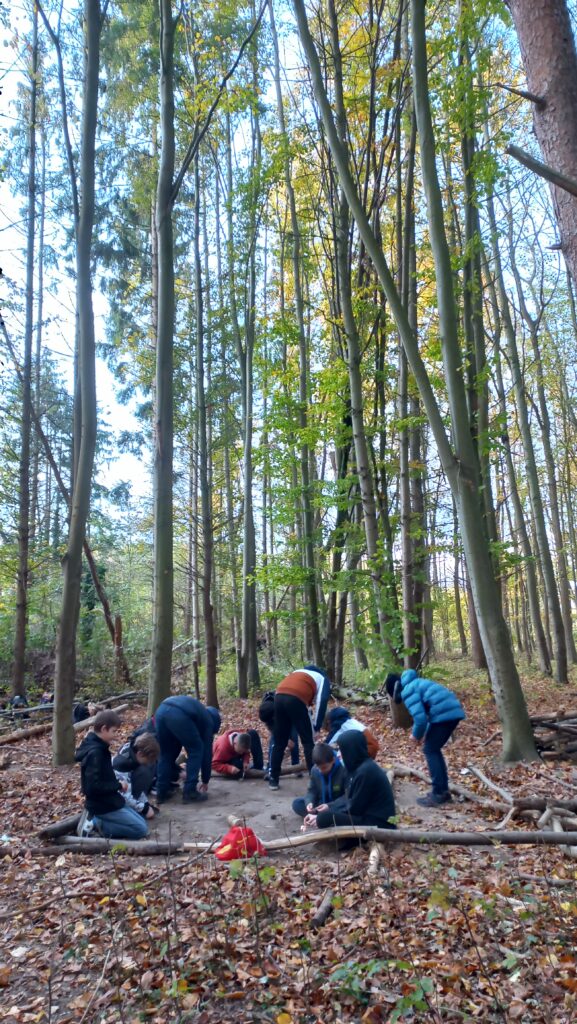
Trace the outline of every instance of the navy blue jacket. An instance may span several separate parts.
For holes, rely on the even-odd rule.
[[[312,769],[309,782],[309,786],[305,798],[305,805],[312,804],[314,808],[321,804],[329,804],[344,797],[348,781],[348,776],[344,765],[335,758],[330,772],[325,776],[315,764]]]
[[[202,750],[200,771],[202,782],[207,784],[211,778],[213,736],[218,730],[221,721],[214,718],[215,709],[209,709],[196,699],[186,695],[168,697],[161,704],[157,710],[155,717],[156,724],[163,717],[165,726],[170,730],[171,715],[175,715],[177,719],[189,721],[199,735],[202,742]],[[179,729],[178,738],[182,739]],[[186,743],[183,742],[182,746],[186,747]]]
[[[403,701],[414,721],[412,735],[417,739],[421,739],[425,734],[430,724],[435,724],[448,721],[458,721],[466,718],[465,712],[460,702],[453,692],[443,685],[428,679],[419,677],[414,669],[404,671],[401,677],[401,695]]]

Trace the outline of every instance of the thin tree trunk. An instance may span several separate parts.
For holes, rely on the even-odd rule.
[[[18,568],[16,586],[16,606],[14,656],[12,679],[12,695],[25,696],[25,668],[28,607],[30,524],[30,460],[31,438],[31,389],[34,304],[34,270],[36,215],[36,130],[38,51],[38,10],[33,6],[28,145],[28,176],[26,289],[21,421],[21,439],[19,473],[18,560]]]
[[[78,335],[78,363],[81,400],[81,428],[78,449],[78,462],[71,499],[69,532],[66,552],[63,560],[64,572],[61,611],[56,648],[54,725],[52,743],[54,763],[58,765],[71,762],[74,754],[74,732],[72,726],[72,713],[76,668],[76,633],[79,613],[82,564],[82,551],[89,511],[97,424],[95,372],[95,348],[91,272],[92,242],[95,202],[95,145],[97,122],[101,19],[100,0],[84,0],[84,29],[85,53],[80,170],[80,202],[76,227],[76,252]]]
[[[201,257],[200,253],[201,207],[199,161],[198,150],[194,162],[194,184],[195,190],[194,213],[194,265],[196,324],[196,387],[198,430],[198,467],[201,508],[203,564],[201,588],[204,628],[206,683],[206,701],[210,706],[218,707],[217,683],[216,642],[214,627],[214,615],[211,597],[214,540],[211,507],[212,494],[210,490],[206,400],[204,379],[205,365],[204,330],[204,312]]]

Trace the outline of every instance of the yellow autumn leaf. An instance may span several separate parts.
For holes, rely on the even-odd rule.
[[[281,1012],[276,1019],[277,1024],[292,1024],[292,1019],[291,1015],[285,1012]]]
[[[135,898],[137,903],[141,906],[146,907],[147,905],[147,901],[145,895],[141,893],[138,893]]]

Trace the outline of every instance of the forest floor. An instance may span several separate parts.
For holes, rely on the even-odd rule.
[[[219,1024],[230,1019],[238,1023],[315,1024],[466,1021],[571,1024],[577,1019],[577,866],[560,847],[527,846],[457,847],[403,845],[384,848],[380,870],[371,875],[367,849],[341,854],[329,845],[296,848],[252,862],[221,864],[212,854],[135,858],[116,850],[98,856],[56,851],[40,856],[36,833],[45,825],[80,809],[79,767],[51,768],[48,734],[3,748],[0,759],[11,760],[0,772],[0,863],[2,875],[0,970],[0,1019],[8,1024],[42,1022],[49,1024]],[[451,779],[489,799],[499,799],[472,774],[472,766],[515,795],[577,799],[575,766],[568,764],[503,765],[499,760],[498,722],[486,680],[460,663],[461,682],[450,680],[469,712],[447,751]],[[191,807],[172,800],[153,824],[159,838],[214,838],[226,831],[228,814],[243,816],[263,840],[298,833],[300,822],[289,805],[306,790],[306,779],[284,777],[276,794],[259,780],[211,780],[208,803]],[[427,784],[400,778],[394,782],[400,828],[459,830],[495,830],[504,811],[460,801],[428,812],[414,803]],[[422,753],[404,732],[393,730],[387,709],[360,705],[355,711],[381,739],[380,764],[425,768]],[[576,691],[533,678],[525,684],[531,714],[577,707]],[[258,700],[243,701],[222,700],[223,725],[231,728],[255,725]],[[325,926],[314,927],[311,921],[328,888],[332,893],[332,912]],[[143,709],[134,707],[124,717],[126,733],[143,718]],[[507,829],[535,829],[530,822],[512,821]]]

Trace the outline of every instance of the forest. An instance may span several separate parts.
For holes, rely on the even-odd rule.
[[[571,711],[576,677],[577,545],[577,65],[575,0],[234,0],[18,0],[0,6],[0,230],[3,241],[0,277],[0,779],[6,951],[0,952],[0,986],[9,1021],[213,1024],[227,1018],[283,1024],[472,1020],[571,1023],[577,1014],[575,858],[577,854],[577,710]],[[378,738],[397,800],[400,840],[342,857],[289,851],[284,859],[214,867],[207,842],[182,844],[170,821],[154,856],[135,861],[128,849],[32,844],[48,824],[79,810],[73,706],[111,694],[131,695],[125,729],[134,728],[172,693],[191,693],[243,728],[253,725],[261,695],[307,662],[327,671],[336,701],[356,704]],[[425,815],[414,808],[420,761],[381,693],[386,674],[413,667],[456,690],[468,714],[449,755],[454,806]],[[17,699],[53,705],[52,725],[3,749],[16,717]],[[407,830],[432,823],[436,838]],[[481,848],[473,833],[492,828]]]
[[[487,670],[503,728],[503,754],[513,760],[535,755],[519,672],[534,671],[566,684],[577,655],[572,628],[577,581],[574,374],[577,322],[574,297],[571,65],[575,58],[570,7],[544,2],[532,21],[521,3],[479,2],[305,6],[172,4],[139,2],[20,5],[1,13],[18,81],[4,126],[3,181],[13,197],[8,238],[18,240],[3,273],[2,342],[3,377],[0,656],[7,695],[55,690],[55,763],[71,759],[70,710],[76,692],[117,676],[147,688],[151,710],[170,692],[173,671],[215,705],[220,691],[244,697],[303,659],[325,666],[334,682],[377,688],[389,668],[462,657]],[[130,478],[107,486],[113,460],[128,450],[137,456],[146,496],[132,497]],[[114,377],[114,410],[104,417],[95,378],[103,361]],[[123,402],[135,415],[136,430],[114,429]],[[547,15],[552,33],[538,29]]]

